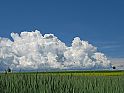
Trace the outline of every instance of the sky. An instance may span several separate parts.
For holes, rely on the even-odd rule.
[[[40,31],[41,31],[42,34],[49,33],[55,34],[55,36],[59,37],[60,40],[66,43],[66,45],[70,46],[72,39],[77,36],[79,37],[83,40],[85,40],[97,47],[98,47],[98,50],[106,54],[108,57],[113,58],[124,58],[124,1],[122,0],[17,0],[1,0],[0,5],[0,37],[4,37],[9,38],[11,39],[10,34],[11,32],[15,32],[19,33],[23,31],[31,31],[36,29]]]

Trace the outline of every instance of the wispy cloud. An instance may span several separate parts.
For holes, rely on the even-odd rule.
[[[106,42],[98,41],[93,43],[96,47],[97,45],[98,50],[104,52],[107,56],[112,57],[116,57],[116,58],[120,57],[124,57],[124,51],[123,53],[124,49],[124,44],[116,41],[108,41]]]
[[[117,48],[121,47],[121,45],[104,45],[100,47],[103,49],[108,49]]]
[[[121,43],[114,41],[108,41],[106,42],[94,42],[94,44],[95,44],[99,47],[97,48],[106,49],[112,49],[119,48],[123,47],[122,43]]]

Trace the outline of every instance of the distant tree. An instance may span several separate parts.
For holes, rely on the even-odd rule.
[[[12,72],[12,71],[8,66],[7,72]]]
[[[115,65],[114,67],[113,65],[113,69],[116,69]]]

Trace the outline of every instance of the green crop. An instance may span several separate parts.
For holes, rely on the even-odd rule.
[[[41,72],[35,73],[36,72],[28,73],[29,72],[23,73],[13,73],[3,74],[5,73],[0,74],[0,93],[124,93],[124,72],[103,72],[97,71],[99,72],[49,72],[39,73]]]

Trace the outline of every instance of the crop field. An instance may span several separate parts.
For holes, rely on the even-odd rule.
[[[0,76],[0,93],[124,93],[124,71],[64,71],[60,72],[28,72],[10,73],[1,73]]]

